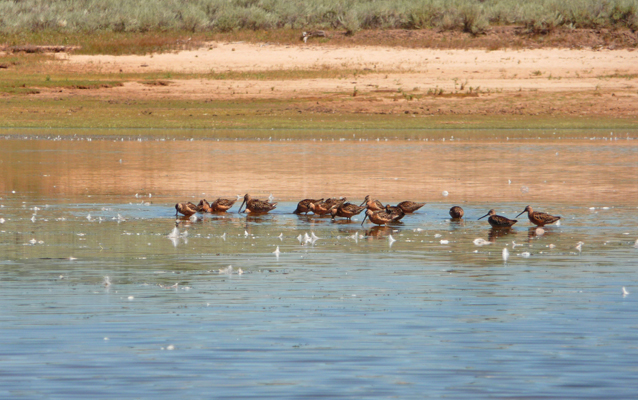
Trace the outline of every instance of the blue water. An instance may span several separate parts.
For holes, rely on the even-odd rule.
[[[512,139],[461,140],[403,141],[186,141],[36,140],[2,139],[0,146],[0,399],[351,398],[635,398],[638,391],[638,149],[633,136],[583,133],[571,140],[524,132]],[[358,215],[351,223],[291,214],[300,198],[344,195],[358,205],[367,193],[392,204],[405,199],[428,202],[423,208],[389,228],[375,228]],[[236,214],[239,203],[226,215],[201,215],[199,221],[180,220],[176,230],[174,202],[247,193],[263,199],[271,192],[280,204],[272,213],[259,217]],[[563,217],[559,224],[537,231],[522,214],[511,231],[493,231],[482,217],[491,208],[512,219],[527,206]],[[449,221],[448,209],[461,204],[467,216],[462,223]]]
[[[54,203],[5,192],[1,201],[0,253],[0,398],[102,399],[261,398],[633,398],[638,391],[638,338],[637,207],[625,205],[593,208],[545,202],[535,208],[564,216],[560,226],[548,226],[540,237],[523,215],[510,233],[494,238],[485,220],[477,221],[490,207],[511,218],[524,209],[525,202],[463,204],[467,219],[461,224],[448,221],[446,202],[431,203],[388,230],[361,226],[361,215],[351,223],[291,214],[296,204],[282,201],[273,213],[256,219],[232,212],[221,216],[206,215],[196,223],[181,221],[177,238],[168,237],[175,227],[173,205],[158,199],[146,205],[136,199],[133,204],[105,196],[88,202],[59,198]],[[492,238],[493,244],[478,247],[473,240]],[[315,242],[303,243],[303,234],[319,236]],[[501,253],[505,247],[511,253],[505,262]]]

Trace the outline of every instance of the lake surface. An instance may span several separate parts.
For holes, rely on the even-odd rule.
[[[216,141],[100,139],[48,140],[0,138],[0,398],[104,399],[243,398],[634,398],[638,387],[638,141],[630,134],[619,137],[608,132],[559,139],[552,134],[478,139],[440,137],[430,140],[324,140]],[[309,197],[346,196],[358,205],[366,194],[392,204],[407,199],[428,203],[390,228],[361,225],[362,214],[348,221],[291,214],[299,200]],[[204,214],[196,221],[180,219],[176,229],[174,203],[248,194],[264,199],[272,194],[279,206],[267,216],[237,215],[238,201],[229,214]],[[511,231],[492,230],[482,217],[491,208],[512,219],[528,205],[562,217],[560,224],[537,230],[522,214]],[[466,216],[463,222],[449,221],[448,209],[461,204]]]

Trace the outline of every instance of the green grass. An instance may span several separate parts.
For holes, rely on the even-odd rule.
[[[66,72],[60,69],[60,61],[55,61],[49,56],[34,54],[26,55],[21,55],[0,57],[0,64],[6,64],[8,68],[0,70],[0,94],[24,94],[39,93],[39,89],[45,88],[50,89],[56,88],[63,89],[88,89],[109,88],[122,85],[122,80],[112,76],[87,73]]]
[[[55,89],[95,89],[116,87],[128,82],[169,85],[171,79],[202,79],[218,81],[229,80],[241,80],[276,81],[302,79],[352,79],[372,73],[389,73],[389,71],[347,68],[327,68],[260,71],[231,71],[200,73],[155,72],[147,73],[105,73],[90,71],[77,72],[68,70],[63,61],[57,60],[48,55],[38,54],[18,54],[12,55],[0,56],[0,64],[8,66],[4,69],[0,69],[0,94],[37,94],[42,88]]]
[[[310,103],[286,100],[240,101],[202,101],[184,100],[130,101],[98,100],[85,98],[43,99],[35,100],[29,96],[0,99],[0,128],[73,128],[96,129],[96,134],[100,134],[99,129],[202,129],[201,136],[216,136],[214,131],[235,130],[247,130],[264,131],[275,129],[307,131],[346,130],[379,130],[488,129],[635,129],[638,125],[638,117],[622,119],[609,117],[527,116],[436,115],[432,116],[405,114],[339,114],[312,112],[307,107]]]
[[[36,94],[41,92],[37,89],[43,88],[76,89],[88,89],[111,88],[117,86],[121,86],[123,82],[117,81],[94,80],[74,79],[67,79],[43,78],[40,76],[24,76],[23,78],[11,81],[6,80],[0,81],[0,93],[15,94]]]
[[[613,74],[603,75],[596,77],[599,79],[605,80],[612,79],[621,79],[632,80],[638,78],[638,74],[627,74],[615,73]]]

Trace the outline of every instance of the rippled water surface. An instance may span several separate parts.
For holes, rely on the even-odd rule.
[[[638,390],[638,149],[633,140],[580,140],[452,141],[209,142],[0,140],[0,398],[281,398],[285,397],[374,398],[633,398]],[[351,222],[291,214],[300,198],[345,195],[358,205],[367,194],[392,203],[408,199],[428,203],[390,228],[375,227],[358,216]],[[177,229],[173,203],[248,193],[264,199],[271,194],[279,204],[271,214],[259,216],[237,214],[239,201],[228,214],[207,214],[194,221],[180,219]],[[559,223],[537,231],[523,214],[511,231],[492,230],[482,216],[491,208],[512,219],[528,205],[563,217]],[[462,205],[466,216],[463,222],[451,222],[447,213],[451,205]]]

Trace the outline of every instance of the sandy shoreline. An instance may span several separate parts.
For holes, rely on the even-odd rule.
[[[583,114],[630,118],[638,114],[638,52],[630,50],[574,50],[553,48],[518,50],[452,50],[418,49],[361,46],[353,47],[338,47],[317,43],[293,46],[243,43],[209,43],[197,50],[141,56],[95,56],[58,54],[66,70],[120,74],[165,73],[163,85],[146,85],[137,80],[125,82],[123,86],[104,90],[77,91],[70,94],[101,98],[152,99],[234,100],[270,99],[300,101],[328,99],[344,101],[343,106],[329,108],[326,112],[369,113],[418,112],[476,114]],[[171,74],[198,74],[236,72],[271,71],[291,71],[291,78],[273,78],[207,79],[192,75],[187,78],[174,78]],[[361,71],[356,75],[306,79],[296,77],[293,72],[302,70]],[[435,98],[427,96],[441,89],[451,98]],[[408,93],[424,97],[416,100],[411,97],[397,98],[397,93]]]
[[[507,75],[526,74],[539,70],[558,75],[577,72],[600,73],[612,71],[628,73],[637,71],[638,52],[630,50],[571,50],[567,49],[461,50],[416,49],[362,46],[350,47],[338,47],[327,45],[282,46],[267,44],[233,43],[209,43],[201,49],[150,55],[99,56],[58,54],[58,56],[84,68],[91,67],[104,72],[133,72],[166,71],[188,73],[199,73],[231,71],[259,71],[281,69],[351,68],[422,72],[431,72],[442,69],[442,73],[456,75],[475,72],[486,73],[488,78],[498,78],[503,75],[502,68],[507,69]]]
[[[311,116],[330,114],[337,124],[340,115],[383,116],[387,127],[408,127],[395,116],[406,114],[416,117],[442,116],[449,119],[442,124],[474,124],[477,116],[493,117],[493,121],[515,121],[520,116],[527,116],[526,122],[507,125],[533,129],[536,116],[552,119],[567,117],[582,127],[579,118],[606,121],[601,125],[610,126],[618,121],[627,128],[638,124],[638,52],[631,49],[555,49],[463,50],[368,46],[339,46],[319,42],[291,45],[278,45],[241,42],[210,42],[195,50],[145,55],[78,55],[71,53],[55,53],[55,60],[23,67],[19,63],[5,67],[9,90],[2,94],[3,98],[15,100],[0,115],[9,126],[146,127],[244,127],[262,126],[263,120],[270,118],[270,126],[294,126],[295,115],[307,121],[305,127],[317,127]],[[410,128],[430,126],[428,121],[409,123]],[[124,115],[113,124],[112,115]],[[66,99],[73,99],[73,104],[59,103]],[[135,111],[127,106],[136,101]],[[25,87],[22,76],[29,80]]]
[[[69,68],[98,71],[104,73],[134,73],[157,72],[197,74],[245,71],[343,69],[360,70],[366,73],[356,78],[364,83],[381,84],[397,74],[405,80],[401,83],[406,90],[413,89],[414,85],[422,88],[438,86],[450,90],[454,90],[454,84],[467,81],[467,85],[506,90],[531,89],[552,91],[571,90],[587,90],[597,87],[627,89],[633,87],[625,76],[638,75],[638,52],[629,50],[597,50],[538,49],[526,50],[449,50],[370,47],[355,47],[341,48],[329,46],[283,46],[241,43],[211,43],[202,49],[144,56],[131,55],[113,56],[57,55],[67,61]],[[316,88],[322,87],[334,90],[356,84],[349,82],[327,82],[323,79],[322,85],[310,84]],[[304,87],[309,84],[305,79],[303,84],[298,86]],[[384,86],[400,86],[390,84],[386,82]]]

